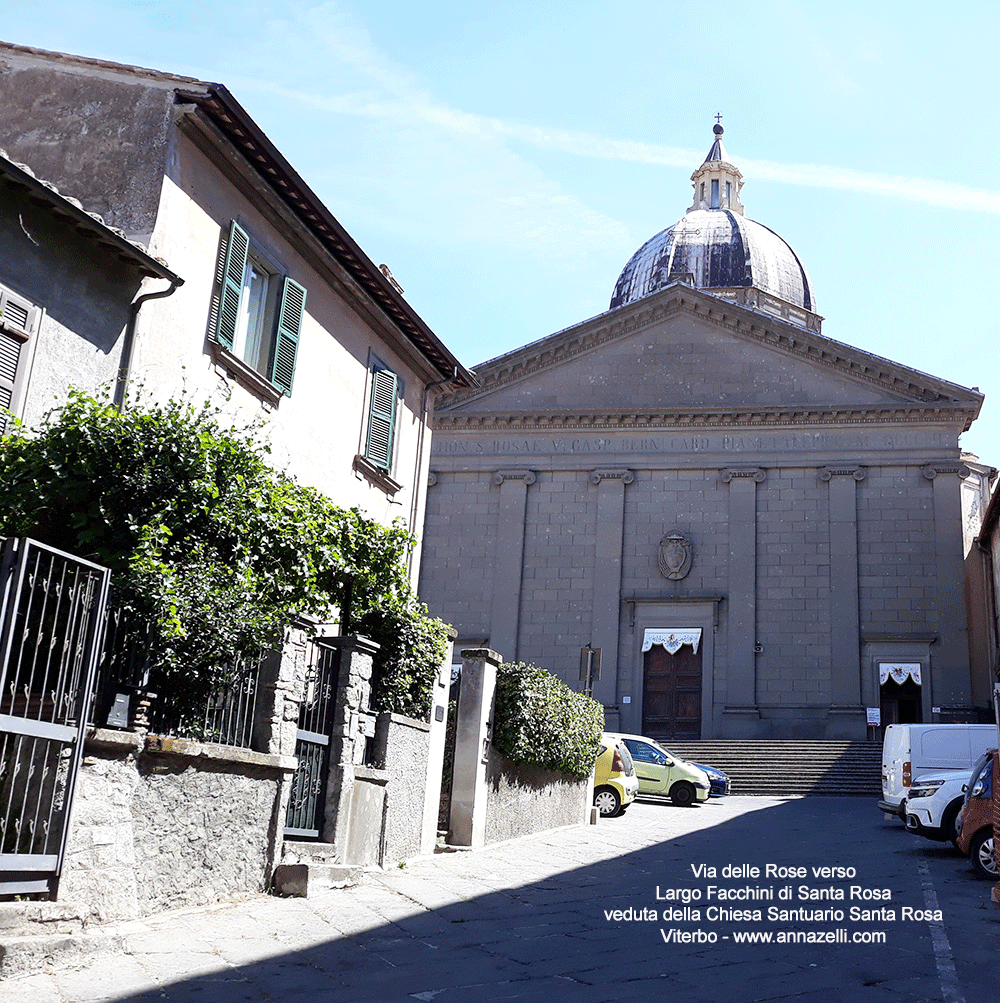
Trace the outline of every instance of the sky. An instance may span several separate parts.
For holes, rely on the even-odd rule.
[[[789,0],[615,2],[413,2],[202,0],[6,0],[0,8],[0,39],[158,69],[225,84],[376,264],[387,263],[411,304],[463,363],[470,367],[605,311],[620,270],[640,244],[681,217],[691,202],[690,176],[710,148],[715,115],[721,112],[727,150],[743,174],[746,214],[781,234],[807,265],[826,336],[986,394],[982,414],[961,445],[1000,467],[1000,372],[994,348],[998,320],[990,308],[998,266],[998,137],[992,103],[1000,4],[970,0],[950,9],[929,0],[821,3]]]

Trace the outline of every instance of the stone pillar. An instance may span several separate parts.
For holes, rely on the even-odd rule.
[[[340,649],[340,665],[338,674],[334,718],[330,740],[330,757],[322,837],[323,841],[334,844],[339,855],[346,849],[356,768],[363,764],[365,739],[360,730],[361,716],[369,712],[373,656],[380,646],[368,638],[353,635],[324,639],[319,643],[324,647]]]
[[[975,720],[972,704],[964,575],[964,549],[962,536],[961,481],[972,473],[966,465],[958,463],[942,463],[924,466],[921,472],[932,484],[933,498],[935,561],[939,641],[932,655],[932,670],[930,674],[930,703],[941,708],[941,722]]]
[[[756,467],[726,469],[722,473],[722,480],[729,485],[729,567],[727,704],[724,711],[728,734],[734,737],[750,737],[755,734],[759,713],[756,703],[756,516],[756,488],[767,477],[763,469]]]
[[[425,854],[433,852],[437,838],[437,831],[447,730],[447,717],[451,679],[455,633],[452,631],[446,646],[446,651],[432,691],[428,760],[420,845],[420,853]]]
[[[867,725],[862,705],[860,655],[860,622],[858,560],[857,487],[866,477],[866,469],[853,465],[842,467],[827,467],[820,470],[819,477],[829,485],[829,540],[831,596],[830,612],[832,647],[831,654],[831,703],[827,738],[864,739]]]
[[[594,686],[593,697],[606,706],[606,725],[611,730],[617,729],[619,721],[618,696],[618,651],[621,603],[621,582],[623,554],[625,486],[635,481],[633,471],[626,469],[597,469],[590,474],[590,482],[597,486],[597,511],[591,644],[602,649],[602,676]]]
[[[536,474],[528,469],[498,470],[493,476],[493,483],[500,487],[500,497],[490,629],[490,641],[492,648],[511,661],[516,660],[521,596],[527,488],[536,481]]]
[[[493,711],[497,669],[503,660],[498,653],[490,649],[467,649],[462,651],[463,665],[457,719],[449,829],[449,842],[458,846],[481,847],[485,844],[487,799],[486,767],[492,730]]]
[[[281,651],[266,653],[260,669],[253,736],[253,749],[264,753],[294,756],[298,715],[305,677],[310,625],[298,621],[287,629]]]

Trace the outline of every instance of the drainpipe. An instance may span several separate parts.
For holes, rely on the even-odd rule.
[[[432,390],[452,382],[456,379],[458,370],[456,366],[449,377],[425,385],[424,391],[420,425],[418,433],[418,442],[409,519],[409,526],[411,533],[416,533],[418,529],[415,524],[419,511],[420,487],[420,475],[423,464],[424,445],[429,397]],[[413,569],[414,547],[408,555],[407,564],[408,574],[412,580]]]
[[[167,289],[141,295],[131,304],[114,395],[113,403],[120,411],[124,410],[125,393],[131,372],[135,343],[137,320],[140,308],[148,300],[163,298],[172,295],[184,280],[174,275],[170,280],[170,285]]]

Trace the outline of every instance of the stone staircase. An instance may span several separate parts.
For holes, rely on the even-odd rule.
[[[731,777],[733,795],[760,795],[868,796],[877,798],[881,796],[881,743],[836,741],[784,740],[717,740],[687,741],[665,740],[664,746],[683,758],[720,769]]]

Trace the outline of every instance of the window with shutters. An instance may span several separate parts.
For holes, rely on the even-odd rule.
[[[369,371],[369,381],[365,422],[362,432],[363,452],[355,457],[354,468],[392,496],[403,487],[392,476],[397,435],[399,403],[403,393],[402,379],[390,368],[372,355]]]
[[[398,379],[395,373],[380,363],[376,363],[372,368],[371,390],[369,404],[367,438],[365,457],[380,470],[389,471],[392,465],[398,390]]]
[[[0,434],[6,431],[11,413],[18,416],[26,387],[29,354],[33,346],[31,341],[41,315],[41,310],[30,302],[4,286],[0,285]]]
[[[306,299],[306,289],[288,276],[282,275],[277,267],[237,222],[232,221],[223,261],[217,318],[212,339],[229,355],[240,361],[247,369],[265,380],[281,394],[290,396],[294,378],[296,358]]]

